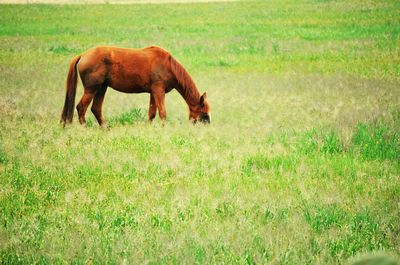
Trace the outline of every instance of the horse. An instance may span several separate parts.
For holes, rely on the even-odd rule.
[[[140,49],[101,46],[92,48],[86,52],[75,57],[70,64],[66,84],[66,96],[60,122],[65,125],[72,122],[73,118],[77,84],[77,73],[78,71],[84,88],[83,96],[76,107],[80,124],[86,125],[85,114],[89,104],[93,101],[91,109],[100,126],[106,125],[102,112],[102,107],[106,91],[110,87],[120,92],[129,93],[150,93],[150,99],[148,117],[150,124],[156,116],[157,111],[164,126],[166,118],[165,94],[175,88],[185,100],[189,108],[189,118],[194,124],[198,121],[206,124],[210,123],[210,106],[208,102],[206,93],[200,94],[193,80],[181,64],[166,50],[160,47],[152,46]]]

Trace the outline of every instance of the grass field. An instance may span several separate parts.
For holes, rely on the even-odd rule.
[[[395,256],[400,254],[400,5],[397,1],[337,1],[321,0],[273,1],[147,5],[0,5],[0,264],[33,263],[217,264],[337,264],[364,253],[383,251]],[[127,95],[108,89],[103,110],[110,128],[101,130],[89,110],[87,127],[80,126],[77,121],[63,129],[58,123],[65,97],[65,83],[69,63],[75,55],[95,45],[142,47],[154,44],[165,47],[184,65],[195,81],[201,93],[206,91],[212,107],[211,126],[192,126],[188,121],[188,111],[184,101],[175,90],[166,96],[167,124],[164,128],[158,118],[152,125],[146,124],[149,95]],[[77,101],[83,92],[79,86]]]

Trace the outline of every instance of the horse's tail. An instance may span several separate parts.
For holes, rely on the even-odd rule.
[[[66,84],[66,95],[65,102],[60,122],[65,124],[67,123],[71,123],[73,118],[75,101],[76,92],[77,84],[77,74],[76,65],[82,56],[80,55],[78,56],[77,56],[72,60],[70,64],[69,71]]]

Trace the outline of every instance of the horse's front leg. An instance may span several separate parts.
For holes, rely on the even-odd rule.
[[[161,84],[156,84],[152,86],[152,95],[153,95],[156,107],[158,110],[159,116],[162,121],[162,124],[164,127],[166,118],[165,99],[165,90],[163,85]]]
[[[150,93],[150,97],[149,110],[148,115],[149,123],[151,123],[155,117],[156,115],[157,108],[155,102],[155,100],[153,94]]]

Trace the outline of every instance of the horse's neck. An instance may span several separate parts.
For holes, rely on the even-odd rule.
[[[198,104],[200,99],[200,95],[196,87],[195,86],[191,87],[183,87],[179,85],[177,85],[176,88],[181,95],[184,99],[188,105],[190,109],[194,109]]]
[[[171,55],[169,58],[169,67],[175,79],[175,87],[181,95],[185,100],[191,110],[194,110],[199,102],[200,95],[193,81],[190,76],[179,62],[175,60]]]

